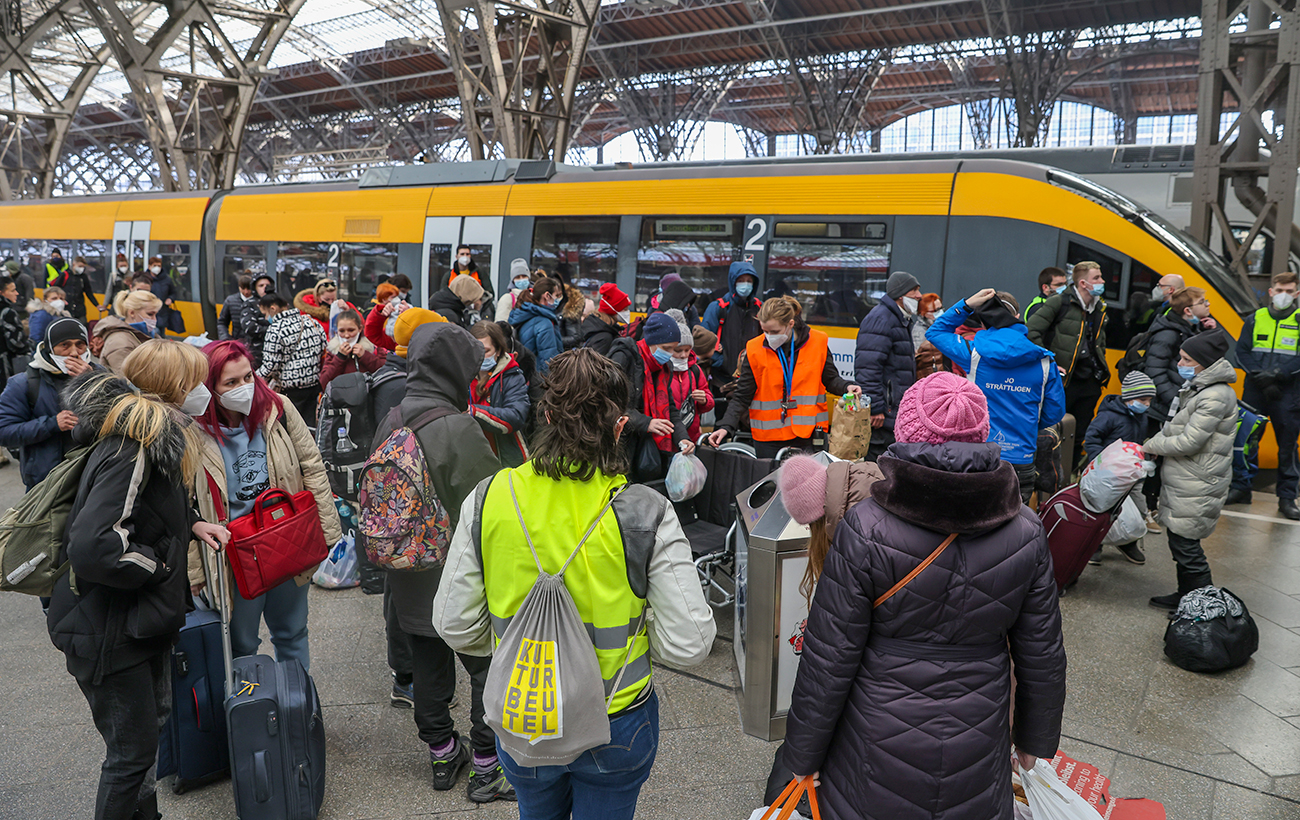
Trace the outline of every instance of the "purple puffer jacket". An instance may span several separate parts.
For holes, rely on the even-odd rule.
[[[796,774],[821,773],[820,802],[826,818],[876,818],[894,820],[1009,820],[1012,816],[1010,699],[1011,660],[1017,680],[1014,743],[1028,754],[1050,758],[1057,751],[1065,692],[1066,661],[1051,558],[1038,516],[1020,503],[1014,470],[1000,459],[997,445],[952,443],[939,445],[896,444],[877,462],[885,478],[872,486],[871,497],[852,508],[837,529],[813,601],[787,725],[785,761]],[[930,554],[951,531],[960,537],[914,580],[873,612],[872,603]]]

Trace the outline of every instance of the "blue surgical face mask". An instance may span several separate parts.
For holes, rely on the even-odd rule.
[[[1194,315],[1191,315],[1186,318],[1190,324],[1195,327],[1201,325],[1202,321],[1201,318]]]
[[[1060,294],[1065,291],[1067,286],[1063,283],[1055,288],[1054,291],[1056,294]]]
[[[495,357],[484,357],[481,367],[481,371],[489,371],[496,367],[497,360]]]
[[[735,289],[736,295],[745,298],[752,294],[754,287],[753,283],[749,282],[741,282],[736,284]]]
[[[522,290],[527,288],[531,282],[526,276],[513,280],[513,287],[517,290]]]
[[[1128,402],[1127,407],[1133,412],[1141,414],[1147,412],[1149,406],[1139,401]]]
[[[657,349],[653,351],[653,358],[662,366],[669,364],[672,358],[671,352],[661,349]]]
[[[1185,381],[1189,381],[1194,378],[1196,374],[1194,366],[1179,366],[1177,369],[1179,374]]]
[[[1094,296],[1103,296],[1105,289],[1105,282],[1100,282],[1092,285],[1091,290]]]

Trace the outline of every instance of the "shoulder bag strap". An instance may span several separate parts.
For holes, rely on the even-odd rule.
[[[210,472],[205,469],[204,473],[213,504],[220,517],[219,522],[223,526],[227,526],[229,522],[229,517],[225,506],[221,501],[221,494],[218,485]]]
[[[628,485],[624,485],[612,493],[610,499],[601,510],[591,524],[577,546],[556,575],[561,578],[571,563],[576,557],[608,510],[612,507],[614,501]],[[541,567],[540,560],[523,517],[513,483],[513,473],[507,476],[512,499],[520,526],[534,558],[539,574],[546,571]]]
[[[958,533],[952,533],[925,559],[915,568],[883,595],[876,599],[873,604],[873,609],[877,608],[908,584],[944,552],[949,545],[953,543],[958,536]]]

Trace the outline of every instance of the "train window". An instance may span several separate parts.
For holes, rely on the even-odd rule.
[[[1134,259],[1131,263],[1127,294],[1126,308],[1123,313],[1123,323],[1129,338],[1146,330],[1154,319],[1159,303],[1153,300],[1152,292],[1161,277],[1160,273]],[[1112,308],[1107,311],[1113,326],[1117,309]],[[1117,343],[1111,341],[1110,336],[1114,331],[1108,329],[1108,346],[1115,347]]]
[[[883,222],[849,223],[807,222],[776,223],[773,233],[774,237],[804,237],[838,239],[853,239],[875,241],[883,241],[887,235],[887,224]]]
[[[254,277],[266,271],[266,247],[262,244],[241,244],[227,243],[222,258],[222,276],[224,289],[223,293],[214,295],[214,301],[219,301],[226,296],[238,292],[238,278],[246,272]]]
[[[889,273],[891,246],[887,241],[887,224],[879,222],[777,222],[773,231],[774,238],[768,250],[765,298],[787,295],[796,297],[804,307],[804,317],[811,325],[858,326],[883,293]]]
[[[107,274],[111,260],[108,255],[109,242],[100,240],[81,240],[76,243],[76,255],[84,258],[86,262],[86,272],[94,292],[103,293],[107,285]]]
[[[428,247],[429,258],[427,276],[427,288],[426,293],[430,296],[441,289],[444,277],[448,274],[454,249],[451,243],[430,243]],[[476,263],[476,267],[481,271],[485,270],[482,265]]]
[[[339,249],[338,270],[336,274],[340,295],[362,309],[370,302],[379,283],[397,273],[398,245],[393,243],[342,243]]]
[[[721,290],[725,292],[730,264],[741,258],[742,217],[648,217],[643,219],[637,258],[636,293],[633,302],[635,310],[647,310],[649,299],[658,289],[660,278],[674,272],[698,294],[708,294]]]
[[[279,294],[292,302],[294,295],[303,290],[313,288],[317,281],[327,276],[327,265],[330,254],[331,243],[304,243],[282,242],[278,244],[276,260],[276,289]]]
[[[1245,255],[1245,264],[1249,275],[1254,276],[1267,275],[1272,269],[1273,239],[1262,230],[1254,237],[1250,248]],[[1241,243],[1249,233],[1251,226],[1240,224],[1234,224],[1231,229],[1236,242]],[[1230,258],[1230,253],[1225,240],[1223,244],[1223,255],[1225,259]]]
[[[20,240],[21,256],[19,261],[27,265],[35,280],[38,287],[44,287],[46,283],[46,263],[53,249],[58,248],[66,257],[70,243],[66,240],[42,240],[26,239]]]
[[[1105,298],[1113,302],[1119,302],[1124,265],[1121,260],[1096,249],[1073,241],[1068,242],[1065,269],[1072,274],[1074,265],[1086,260],[1096,262],[1100,267],[1106,285]]]
[[[362,305],[371,299],[379,280],[395,273],[397,257],[397,244],[347,243],[279,243],[276,265],[278,277],[277,289],[288,299],[300,291],[313,288],[322,278],[333,277],[337,282],[341,296],[354,304]]]
[[[194,288],[192,279],[194,268],[191,250],[194,246],[190,243],[158,243],[157,254],[162,260],[163,275],[169,276],[175,286],[180,300],[189,301],[193,299]]]
[[[603,283],[616,281],[620,219],[616,217],[538,217],[534,223],[531,266],[534,270],[540,267],[550,273],[558,271],[568,276],[572,284],[588,295],[594,294]]]

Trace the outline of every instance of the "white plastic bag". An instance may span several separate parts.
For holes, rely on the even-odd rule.
[[[1108,446],[1084,469],[1079,481],[1081,498],[1085,506],[1093,512],[1106,512],[1117,506],[1122,498],[1128,494],[1138,482],[1154,472],[1154,465],[1146,461],[1139,444],[1118,440]]]
[[[761,820],[768,811],[767,806],[754,811],[748,820]],[[808,820],[797,811],[792,813],[787,820]],[[774,820],[779,816],[779,812],[774,812],[768,820]]]
[[[1063,783],[1056,774],[1049,761],[1040,758],[1032,770],[1020,773],[1020,778],[1028,800],[1033,820],[1099,820],[1100,813],[1078,794]]]
[[[360,584],[359,567],[353,532],[349,530],[332,550],[313,575],[313,582],[319,586],[329,589],[337,589],[354,587]]]
[[[1116,545],[1132,543],[1143,537],[1147,533],[1145,520],[1131,496],[1124,499],[1121,509],[1112,526],[1103,540],[1103,545]]]
[[[665,481],[667,491],[671,502],[681,502],[694,497],[703,489],[707,476],[707,471],[703,463],[696,456],[677,453],[672,458]]]

